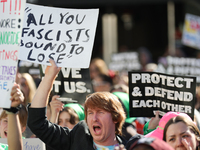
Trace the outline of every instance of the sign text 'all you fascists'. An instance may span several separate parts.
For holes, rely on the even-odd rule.
[[[10,98],[10,93],[13,85],[14,85],[16,73],[17,71],[17,65],[19,46],[21,36],[21,32],[23,24],[23,17],[25,4],[25,0],[16,1],[8,0],[1,0],[0,3],[0,90],[1,96],[0,107],[9,108],[10,108],[10,101],[8,101]]]
[[[60,67],[79,68],[88,68],[89,66],[94,41],[99,9],[69,9],[49,7],[42,6],[30,4],[26,4],[24,22],[22,33],[22,38],[20,46],[21,46],[19,55],[19,59],[28,61],[39,64],[50,65],[49,60],[50,58],[55,60],[56,64]]]
[[[140,116],[147,117],[154,117],[154,111],[160,111],[161,113],[165,113],[169,111],[181,112],[186,113],[192,118],[194,117],[194,103],[195,99],[196,81],[196,77],[182,76],[173,75],[151,72],[129,72],[129,80],[130,112],[130,116],[134,116],[136,117]]]

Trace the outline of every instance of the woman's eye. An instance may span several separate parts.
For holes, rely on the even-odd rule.
[[[171,141],[171,142],[175,140],[175,138],[172,138],[168,140]]]
[[[181,137],[185,138],[189,136],[190,135],[184,135]]]

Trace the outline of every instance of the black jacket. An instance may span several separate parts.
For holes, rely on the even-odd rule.
[[[93,140],[92,136],[89,131],[89,129],[85,121],[81,121],[71,130],[65,127],[64,128],[58,125],[52,123],[47,120],[45,114],[45,108],[30,108],[29,106],[28,111],[28,123],[27,123],[32,132],[46,144],[51,147],[57,150],[94,150],[93,144]],[[117,136],[117,141],[118,139],[119,144],[124,144],[126,147],[126,140],[119,136]]]

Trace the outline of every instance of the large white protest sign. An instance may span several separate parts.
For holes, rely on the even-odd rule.
[[[185,19],[185,21],[183,31],[182,42],[183,44],[191,47],[196,48],[200,50],[200,17],[195,15],[190,14],[186,14]]]
[[[31,4],[27,4],[25,11],[24,23],[22,32],[21,49],[20,47],[19,59],[29,61],[33,63],[37,63],[46,65],[50,65],[49,58],[54,59],[56,63],[59,67],[80,68],[88,68],[90,62],[93,46],[95,34],[99,9],[68,9],[48,7],[40,6]]]
[[[23,139],[23,150],[45,150],[45,144],[38,138],[26,138],[28,139]],[[0,143],[7,144],[7,138],[0,138]]]
[[[192,118],[194,118],[194,108],[196,88],[196,77],[185,76],[181,76],[165,74],[153,72],[129,72],[129,96],[130,100],[129,104],[130,116],[135,117],[154,117],[154,111],[160,111],[164,113],[170,111],[186,113]]]
[[[15,80],[16,73],[17,71],[17,67],[18,53],[20,40],[21,36],[21,32],[23,21],[23,17],[25,5],[26,0],[19,0],[15,1],[9,0],[1,0],[0,3],[0,90],[1,96],[0,107],[9,108],[10,108],[10,100],[9,102],[11,89]]]

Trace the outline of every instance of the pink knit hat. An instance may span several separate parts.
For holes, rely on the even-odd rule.
[[[187,118],[193,122],[193,121],[187,114],[178,112],[168,112],[160,119],[159,124],[159,126],[153,131],[145,135],[145,137],[156,137],[160,139],[163,139],[163,134],[164,128],[167,122],[172,118],[178,116],[182,116]]]

